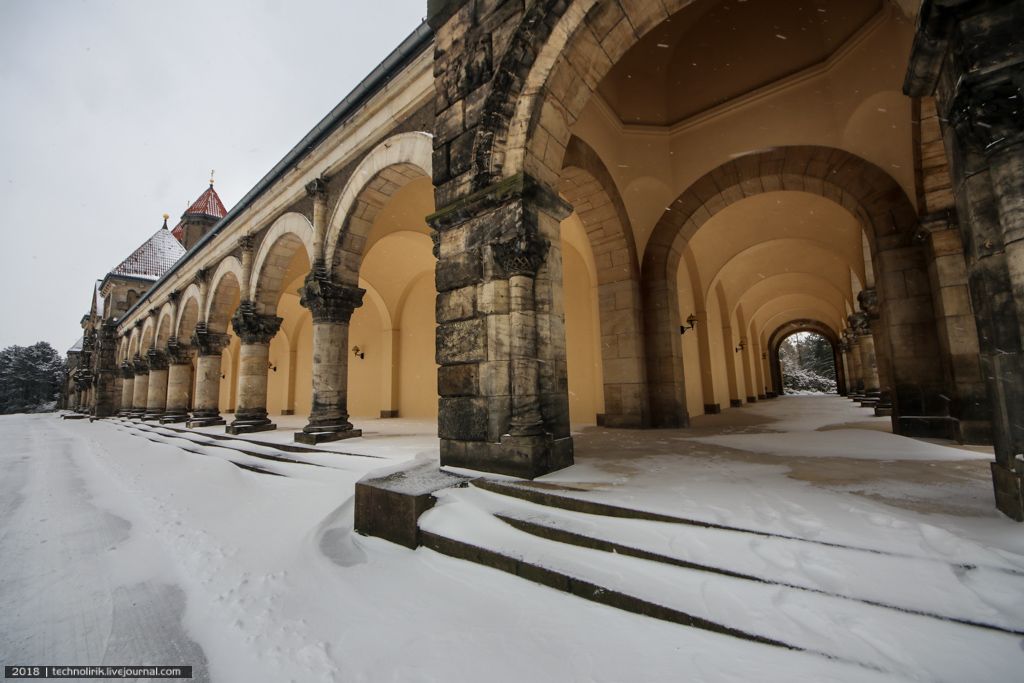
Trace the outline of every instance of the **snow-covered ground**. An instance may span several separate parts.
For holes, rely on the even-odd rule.
[[[764,591],[726,577],[681,575],[592,551],[527,546],[553,567],[602,572],[617,587],[694,613],[700,610],[834,657],[780,649],[621,612],[422,548],[412,551],[351,533],[353,483],[366,473],[410,458],[437,458],[436,439],[425,424],[389,420],[365,427],[368,437],[335,444],[318,466],[251,459],[280,477],[238,469],[225,459],[246,458],[213,441],[195,442],[167,429],[144,434],[122,422],[62,421],[49,415],[0,417],[0,658],[6,664],[193,664],[199,681],[733,681],[1016,680],[1023,669],[1024,593],[1024,528],[992,511],[987,453],[892,436],[878,418],[838,397],[788,397],[697,420],[692,430],[625,431],[585,428],[577,436],[577,465],[541,480],[567,495],[701,520],[741,531],[623,520],[597,525],[586,515],[537,510],[471,488],[447,492],[423,522],[439,534],[484,534],[489,542],[523,543],[489,515],[494,511],[540,519],[690,562],[718,563],[773,583]],[[272,444],[289,440],[284,432],[252,439]],[[992,630],[948,622],[948,618],[991,625]],[[319,455],[281,453],[290,459],[318,461]]]

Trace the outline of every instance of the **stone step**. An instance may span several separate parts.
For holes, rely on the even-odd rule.
[[[970,643],[970,648],[953,647],[941,656],[954,668],[963,656],[982,661],[1019,644],[1018,632],[979,627],[932,615],[917,614],[885,605],[877,605],[746,576],[740,572],[676,561],[671,557],[644,552],[595,537],[586,540],[558,529],[543,529],[541,520],[495,516],[485,507],[475,506],[472,496],[481,493],[472,487],[437,492],[438,504],[420,516],[420,543],[436,552],[493,568],[591,601],[649,617],[759,643],[817,655],[877,671],[878,648],[899,641],[902,656],[891,673],[912,675],[912,662],[935,655],[935,642]],[[849,633],[843,624],[857,626]]]
[[[229,462],[237,467],[256,473],[274,476],[286,476],[278,472],[262,467],[230,458],[224,458]],[[139,425],[132,424],[127,426],[134,434],[151,442],[165,445],[169,445],[165,440],[154,438],[156,435],[151,436],[145,432],[154,432],[154,430],[139,429]],[[209,456],[209,454],[197,447],[195,448],[182,444],[172,444],[181,450],[200,455]]]

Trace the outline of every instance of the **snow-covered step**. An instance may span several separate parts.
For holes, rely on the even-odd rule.
[[[635,508],[618,506],[575,495],[588,493],[587,491],[559,485],[545,485],[537,482],[503,481],[481,478],[473,481],[473,486],[506,496],[513,497],[548,507],[615,518],[664,522],[698,528],[737,532],[765,538],[784,539],[822,547],[856,550],[868,553],[916,559],[934,559],[922,554],[865,546],[861,546],[818,538],[808,538],[759,529],[744,528]],[[985,553],[985,563],[947,561],[958,571],[968,571],[977,568],[984,568],[1009,574],[1024,577],[1024,568],[992,553]]]
[[[784,647],[802,650],[915,679],[946,681],[1010,681],[1024,664],[1019,636],[950,622],[785,586],[757,582],[549,540],[513,528],[474,502],[472,488],[447,490],[437,494],[438,504],[419,519],[424,545],[436,551],[489,566],[600,603],[673,622]]]
[[[488,490],[480,480],[456,495],[524,531],[552,540],[765,583],[770,583],[932,617],[1024,636],[1024,600],[1005,600],[1006,595],[1024,595],[1024,577],[989,567],[964,568],[941,560],[870,552],[853,548],[813,545],[800,540],[760,536],[741,531],[598,515],[542,505]]]

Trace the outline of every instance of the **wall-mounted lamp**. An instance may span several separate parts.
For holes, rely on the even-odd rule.
[[[767,352],[762,352],[761,356],[762,360],[767,360],[768,356]]]
[[[277,367],[270,361],[268,361],[268,369],[274,372],[278,371],[277,370]]]
[[[222,373],[221,375],[221,379],[226,379],[226,374]]]
[[[743,351],[746,347],[745,340],[741,339],[738,346],[735,348],[735,352],[739,353],[737,352]]]
[[[354,346],[352,349],[353,354],[360,359],[364,359],[365,355],[365,352],[361,350],[359,346]]]
[[[693,329],[698,321],[698,319],[695,315],[691,313],[686,320],[686,324],[680,326],[680,334],[685,334],[689,330]]]

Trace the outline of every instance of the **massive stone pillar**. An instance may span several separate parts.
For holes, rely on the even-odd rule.
[[[869,317],[865,311],[859,311],[849,316],[851,328],[857,336],[857,343],[859,354],[861,380],[863,384],[863,395],[870,399],[876,399],[880,393],[874,339],[871,331]]]
[[[137,352],[133,361],[134,373],[134,380],[132,406],[132,417],[142,417],[146,411],[148,394],[149,378],[149,366],[141,357]]]
[[[271,422],[266,409],[269,357],[269,344],[280,328],[282,318],[275,316],[256,313],[254,302],[246,300],[241,303],[231,321],[234,330],[241,342],[239,357],[238,402],[234,421],[225,430],[231,434],[239,434],[276,429],[276,425]]]
[[[166,409],[168,377],[168,359],[164,351],[155,348],[148,351],[146,361],[149,368],[149,375],[146,404],[145,419],[159,419],[164,413]]]
[[[228,335],[209,332],[205,322],[199,322],[192,336],[192,344],[198,351],[196,374],[197,372],[196,393],[191,419],[186,423],[189,428],[221,425],[226,424],[219,411],[219,400],[222,370],[221,365],[223,348],[229,343]]]
[[[874,408],[875,416],[893,416],[892,389],[894,382],[891,364],[891,360],[887,354],[878,352],[879,346],[876,342],[884,332],[881,320],[877,290],[872,287],[861,291],[858,295],[858,302],[863,313],[866,317],[865,328],[866,336],[871,338],[871,346],[869,353],[874,366],[874,380],[878,389],[873,396],[877,399]],[[887,348],[882,343],[881,348]]]
[[[440,398],[438,423],[442,464],[532,478],[572,464],[572,444],[569,429],[564,327],[561,290],[560,222],[571,210],[552,189],[520,173],[447,206],[429,218],[435,231],[436,287],[438,387]]]
[[[312,409],[308,424],[294,436],[296,441],[309,444],[361,436],[361,430],[353,429],[347,409],[348,340],[349,324],[354,310],[361,305],[365,290],[332,282],[318,267],[308,275],[301,291],[300,304],[311,311],[313,322]]]
[[[863,371],[861,362],[860,341],[855,331],[851,328],[846,328],[843,333],[844,338],[847,346],[847,358],[850,368],[850,389],[849,396],[851,399],[859,401],[863,396],[864,381],[863,380]]]
[[[167,343],[166,354],[169,363],[167,385],[167,400],[165,412],[160,420],[161,424],[166,424],[184,422],[189,419],[188,410],[192,385],[192,372],[191,351],[188,346],[181,343],[173,336]]]
[[[132,363],[126,361],[121,364],[120,368],[122,379],[122,385],[121,406],[118,414],[122,416],[130,414],[133,408],[133,399],[135,379],[134,367]]]
[[[1024,155],[1024,43],[1020,37],[1024,6],[1023,0],[962,2],[948,5],[926,0],[922,6],[904,91],[916,97],[935,96],[949,163],[951,180],[965,248],[970,290],[978,336],[981,365],[993,411],[992,428],[996,459],[992,466],[996,506],[1017,521],[1024,521],[1024,383]]]

